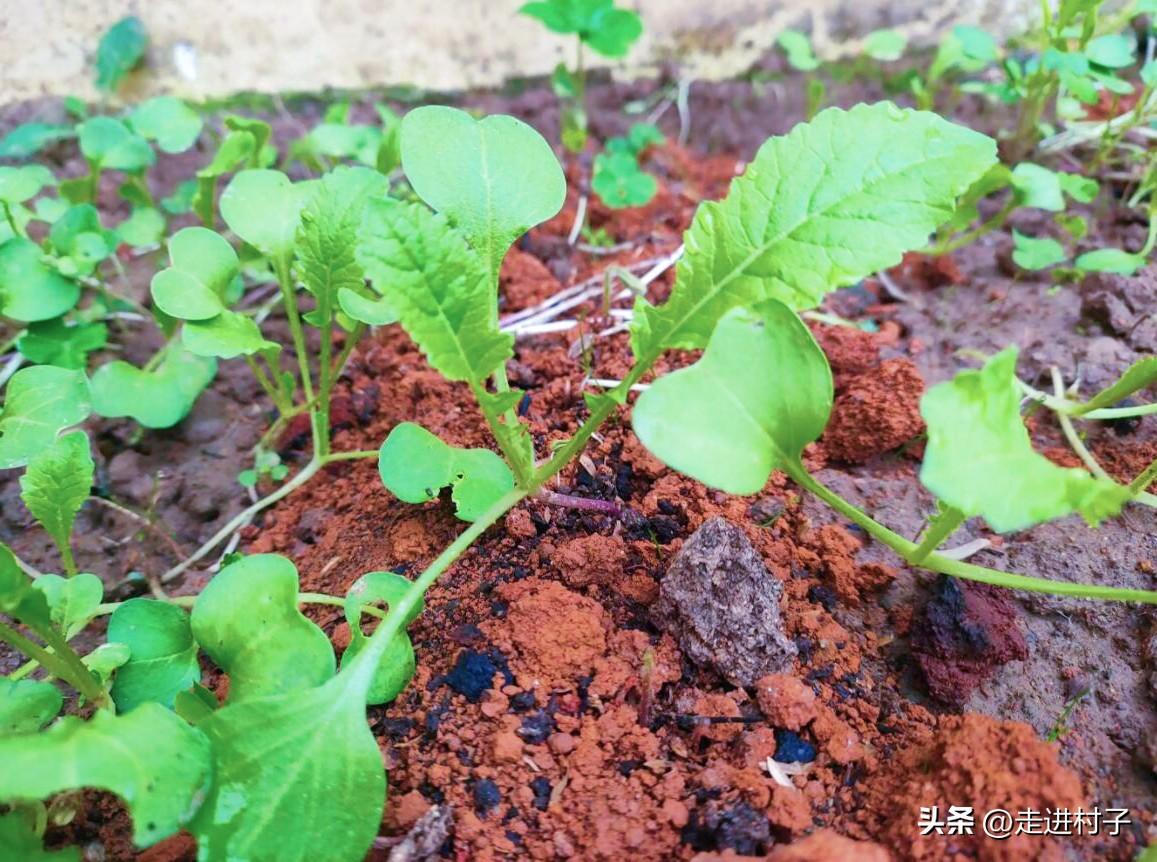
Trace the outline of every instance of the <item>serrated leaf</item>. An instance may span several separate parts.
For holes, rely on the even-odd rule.
[[[379,291],[396,311],[403,326],[426,355],[431,365],[449,380],[481,383],[513,354],[513,336],[500,332],[495,315],[491,289],[483,264],[458,232],[450,228],[444,215],[433,213],[420,204],[385,199],[369,201],[359,232],[357,258]]]
[[[39,453],[53,444],[61,430],[84,421],[93,409],[88,384],[83,372],[50,366],[35,366],[15,372],[5,390],[6,397],[0,417],[0,470],[22,466]]]
[[[106,346],[108,329],[104,323],[88,323],[66,324],[61,317],[47,321],[31,324],[17,342],[17,348],[30,363],[52,365],[63,368],[80,370],[86,367],[88,353]]]
[[[1050,237],[1035,238],[1025,235],[1014,229],[1013,231],[1014,249],[1012,255],[1013,261],[1023,269],[1035,271],[1048,268],[1057,264],[1064,262],[1067,256],[1064,249],[1057,240]]]
[[[124,799],[133,818],[133,838],[138,847],[147,847],[177,832],[192,815],[211,780],[209,740],[170,711],[156,704],[147,704],[127,715],[114,717],[108,711],[99,711],[87,722],[71,716],[62,719],[45,732],[0,738],[0,761],[6,765],[0,773],[0,799],[36,801],[67,790],[94,788],[111,791]]]
[[[403,422],[394,427],[380,448],[378,462],[380,476],[387,489],[402,501],[415,504],[427,502],[437,497],[443,487],[452,486],[457,517],[471,522],[484,514],[491,505],[514,487],[514,477],[506,463],[495,453],[487,449],[463,449],[450,446],[421,426],[410,422]]]
[[[276,351],[280,349],[279,345],[264,338],[258,325],[251,317],[225,309],[208,320],[187,320],[182,329],[182,344],[186,350],[197,356],[230,359],[242,355],[251,355],[268,350]]]
[[[192,633],[204,652],[230,676],[229,704],[282,693],[304,691],[328,681],[334,674],[335,662],[334,652],[326,634],[298,610],[298,576],[295,566],[286,558],[273,554],[259,554],[245,557],[223,568],[199,595],[191,616]]]
[[[99,168],[135,172],[152,165],[155,161],[155,154],[145,139],[134,133],[121,121],[108,117],[99,116],[83,121],[77,129],[80,146],[83,156]]]
[[[178,693],[200,681],[201,674],[188,613],[178,606],[155,600],[135,598],[120,604],[110,618],[107,636],[109,643],[125,644],[130,651],[129,660],[119,668],[111,693],[119,711],[124,714],[145,703],[154,702],[171,708]]]
[[[927,425],[928,440],[920,476],[922,483],[944,503],[962,511],[967,517],[982,516],[998,533],[1015,531],[1076,512],[1093,525],[1116,513],[1131,497],[1130,489],[1093,477],[1084,469],[1059,467],[1034,450],[1020,413],[1020,390],[1015,380],[1016,348],[1008,348],[989,360],[982,369],[961,371],[953,379],[930,388],[921,401],[921,413]]]
[[[272,259],[289,259],[300,222],[302,209],[315,190],[315,181],[293,183],[283,172],[264,169],[251,169],[237,172],[220,197],[219,208],[223,220],[236,235]]]
[[[1112,407],[1130,395],[1151,385],[1157,380],[1157,357],[1146,357],[1133,363],[1116,382],[1100,391],[1075,411],[1079,415],[1094,410]]]
[[[94,616],[103,598],[104,588],[102,581],[92,573],[80,573],[68,579],[54,574],[42,574],[31,585],[44,595],[48,604],[51,622],[70,639],[86,626]]]
[[[797,463],[805,446],[819,437],[827,423],[833,401],[832,377],[826,358],[796,313],[782,303],[771,299],[751,309],[735,309],[724,315],[699,362],[661,377],[639,396],[632,413],[632,425],[641,442],[664,463],[706,484],[734,494],[754,494],[764,487],[773,469]]]
[[[44,262],[43,252],[37,244],[23,237],[12,237],[0,246],[0,314],[15,320],[29,322],[46,320],[60,316],[75,306],[80,296],[80,288],[77,283],[58,274]]]
[[[501,263],[512,243],[530,228],[556,215],[563,205],[567,188],[561,167],[548,143],[531,127],[508,115],[492,115],[478,121],[462,110],[440,106],[424,106],[406,113],[401,126],[402,166],[415,194],[457,227],[480,257],[494,286]]]
[[[27,820],[24,812],[16,811],[0,816],[0,858],[15,860],[22,862],[80,862],[80,848],[70,847],[59,850],[49,851],[43,847],[43,838],[35,831]]]
[[[115,23],[104,33],[97,48],[96,63],[97,76],[96,83],[98,88],[110,92],[116,90],[123,78],[139,64],[144,55],[148,40],[143,22],[137,16],[126,16]]]
[[[91,492],[95,466],[91,456],[88,436],[82,431],[76,431],[60,437],[30,460],[20,480],[21,498],[29,511],[59,547],[67,546],[76,516]]]
[[[384,604],[387,608],[399,601],[413,584],[407,578],[392,572],[370,572],[360,577],[350,588],[344,606],[345,615],[351,634],[351,641],[342,657],[342,666],[346,667],[364,650],[369,641],[361,627],[362,608],[368,604]],[[396,698],[410,681],[416,669],[416,662],[413,647],[405,628],[424,610],[424,600],[420,600],[404,619],[401,630],[395,635],[380,661],[367,696],[367,704],[374,705],[388,703]]]
[[[193,146],[200,134],[203,121],[198,113],[181,100],[166,95],[145,100],[131,112],[128,119],[129,124],[136,133],[148,139],[156,141],[158,148],[167,153],[181,153]]]
[[[97,370],[91,378],[93,409],[98,415],[108,418],[131,417],[145,427],[157,429],[173,427],[188,414],[199,395],[214,379],[217,367],[215,360],[195,356],[183,350],[170,348],[155,371],[145,371],[123,361],[110,362]]]
[[[995,163],[995,141],[926,112],[902,109],[886,102],[844,110],[831,107],[784,136],[769,139],[723,201],[701,204],[685,240],[686,251],[678,265],[675,289],[666,303],[656,308],[641,298],[636,305],[631,345],[637,357],[653,357],[667,347],[693,348],[705,346],[719,319],[731,308],[775,298],[796,309],[815,306],[827,291],[857,282],[866,275],[898,264],[905,251],[922,246],[933,229],[951,216],[956,198]]]
[[[34,733],[58,715],[63,705],[63,698],[59,690],[51,683],[31,680],[15,681],[0,677],[0,738],[13,734]]]

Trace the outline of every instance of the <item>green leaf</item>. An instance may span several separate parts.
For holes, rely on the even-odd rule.
[[[40,451],[29,461],[25,472],[20,480],[21,498],[29,511],[60,548],[68,545],[75,518],[91,491],[95,466],[91,456],[88,435],[82,431],[74,431],[57,439],[48,447]]]
[[[1147,264],[1146,257],[1139,254],[1130,253],[1120,249],[1112,248],[1103,248],[1084,253],[1077,257],[1075,264],[1077,268],[1089,272],[1104,272],[1122,275],[1133,275]]]
[[[195,683],[187,690],[178,692],[174,698],[174,711],[192,725],[198,726],[215,712],[220,707],[215,694],[199,683]]]
[[[560,165],[548,143],[533,128],[512,117],[500,114],[477,120],[462,110],[440,106],[425,106],[410,111],[402,120],[401,137],[402,166],[415,193],[436,211],[445,215],[465,236],[468,242],[481,256],[495,285],[502,260],[513,241],[532,227],[557,215],[565,199],[566,185]]]
[[[18,860],[22,862],[81,862],[80,848],[70,847],[55,851],[44,850],[42,837],[32,827],[22,812],[15,811],[0,816],[0,853],[5,859]]]
[[[397,322],[399,318],[389,301],[383,298],[373,299],[367,297],[349,288],[343,287],[338,290],[337,298],[340,308],[347,315],[355,320],[374,326],[388,325]]]
[[[60,316],[74,307],[80,296],[80,288],[77,283],[60,275],[46,264],[40,246],[24,237],[14,237],[0,245],[0,314],[15,320],[29,322],[46,320]]]
[[[105,346],[107,342],[107,326],[103,323],[88,323],[66,324],[62,318],[31,324],[17,342],[17,349],[31,363],[50,365],[71,369],[82,369],[86,367],[88,354]]]
[[[232,231],[245,241],[272,259],[284,258],[288,261],[301,220],[302,208],[314,191],[316,183],[312,181],[293,183],[284,173],[273,170],[256,169],[241,171],[235,175],[222,194],[219,205],[222,218]]]
[[[1099,66],[1115,69],[1124,68],[1132,65],[1135,61],[1136,41],[1134,37],[1120,34],[1106,34],[1092,38],[1086,46],[1084,52],[1089,61]]]
[[[898,60],[902,57],[907,45],[907,37],[898,30],[890,29],[883,29],[870,32],[865,40],[864,53],[871,58],[883,62],[889,62]]]
[[[647,205],[658,190],[657,181],[639,167],[636,158],[632,153],[601,153],[596,156],[592,181],[592,189],[607,206],[614,209]]]
[[[0,166],[0,203],[17,204],[34,198],[45,185],[55,185],[55,178],[49,169],[41,165],[28,165],[20,167]]]
[[[185,320],[209,320],[225,310],[225,291],[239,270],[238,257],[228,241],[213,231],[202,227],[187,227],[174,234],[169,242],[170,267],[157,273],[151,282],[151,292],[154,303],[159,309],[172,317]]]
[[[345,602],[345,615],[351,634],[351,641],[342,657],[342,667],[348,666],[365,648],[369,641],[361,627],[362,608],[368,604],[382,604],[388,607],[400,600],[412,584],[407,578],[392,572],[371,572],[362,576],[351,586]],[[367,704],[377,705],[392,702],[403,690],[415,673],[416,663],[413,647],[405,628],[424,610],[424,600],[420,600],[405,618],[402,629],[393,638],[380,661],[367,697]]]
[[[257,323],[249,316],[228,310],[224,310],[208,320],[186,321],[182,333],[182,344],[186,350],[197,356],[230,359],[242,355],[251,355],[267,350],[278,351],[279,345],[264,338]]]
[[[39,453],[53,444],[62,429],[83,422],[90,414],[92,407],[88,383],[83,372],[49,366],[35,366],[19,370],[8,382],[3,410],[0,414],[0,470],[23,466]]]
[[[115,235],[103,228],[98,211],[90,203],[70,206],[52,225],[49,235],[49,244],[53,251],[63,259],[57,261],[57,268],[62,274],[70,276],[85,276],[93,274],[98,264],[113,253],[116,243]]]
[[[165,153],[180,153],[190,148],[197,140],[203,127],[200,115],[185,103],[173,97],[162,96],[149,99],[137,106],[130,114],[128,120],[129,124],[136,133],[147,139],[156,141],[158,148]]]
[[[34,122],[19,125],[6,134],[0,141],[0,158],[11,159],[23,159],[31,157],[48,145],[59,141],[75,137],[75,130],[71,125],[38,123]]]
[[[171,196],[163,198],[160,202],[162,209],[173,216],[190,212],[193,207],[193,200],[197,192],[198,184],[196,180],[186,180],[179,183]]]
[[[114,717],[107,711],[99,711],[87,722],[71,716],[60,720],[46,732],[0,738],[0,760],[6,767],[0,774],[0,799],[37,801],[64,791],[85,788],[108,790],[124,799],[134,822],[134,843],[145,848],[175,833],[188,821],[200,796],[206,792],[211,781],[209,744],[206,738],[167,709],[155,704],[148,704],[126,715]]]
[[[104,33],[98,46],[96,58],[96,67],[97,73],[96,84],[98,88],[107,92],[115,91],[124,77],[140,63],[144,55],[148,40],[143,22],[137,16],[126,16],[115,23]]]
[[[115,233],[119,242],[135,248],[139,248],[160,244],[166,225],[164,217],[157,209],[147,206],[135,208],[129,217],[116,226]]]
[[[408,503],[425,503],[437,497],[442,488],[452,484],[457,517],[467,522],[475,520],[487,511],[491,505],[514,487],[514,479],[509,467],[497,454],[487,449],[463,449],[450,446],[416,423],[404,422],[395,426],[380,447],[378,465],[383,484],[399,499]]]
[[[1056,212],[1062,211],[1065,207],[1059,175],[1055,172],[1036,164],[1024,162],[1019,164],[1013,169],[1010,182],[1016,191],[1021,205]]]
[[[543,0],[524,4],[519,10],[520,14],[539,19],[551,31],[562,34],[574,34],[598,53],[606,57],[615,58],[624,56],[642,33],[643,27],[641,19],[633,11],[615,7],[613,0]]]
[[[664,375],[643,392],[632,411],[632,424],[641,442],[664,463],[700,481],[733,494],[754,494],[764,487],[773,469],[797,463],[805,446],[819,437],[826,425],[833,402],[833,382],[826,358],[795,312],[777,300],[768,300],[751,310],[733,309],[721,319],[701,359],[692,366]]]
[[[334,653],[326,634],[298,610],[298,577],[296,567],[286,558],[273,554],[259,554],[245,557],[223,568],[200,594],[192,612],[192,633],[204,652],[230,676],[229,704],[287,692],[303,692],[332,678],[335,667]]]
[[[386,786],[382,755],[365,719],[365,703],[374,668],[366,662],[356,663],[322,686],[227,704],[197,725],[212,741],[215,783],[189,828],[197,841],[201,858],[208,860],[277,860],[281,862],[312,862],[316,860],[359,860],[364,858],[380,826]]]
[[[134,133],[121,121],[108,117],[95,117],[81,123],[77,128],[81,151],[85,157],[99,168],[135,172],[152,165],[155,160],[155,154],[145,139]]]
[[[988,361],[982,369],[962,371],[952,379],[931,388],[922,398],[921,411],[927,425],[928,440],[920,476],[924,485],[944,503],[962,511],[967,517],[981,516],[998,532],[1011,532],[1078,511],[1092,526],[1115,514],[1131,496],[1129,489],[1091,476],[1084,469],[1059,467],[1034,450],[1020,414],[1020,390],[1015,380],[1016,348],[1008,348]]]
[[[44,593],[33,588],[31,580],[19,567],[11,550],[0,542],[0,612],[8,615],[37,631],[42,631],[51,626],[50,610]]]
[[[195,356],[186,351],[170,348],[155,371],[145,371],[120,360],[105,364],[93,374],[91,382],[94,412],[106,418],[131,417],[147,428],[159,429],[172,427],[186,416],[200,394],[212,381],[216,373],[216,361]]]
[[[1062,190],[1073,199],[1082,203],[1091,203],[1099,193],[1100,187],[1098,182],[1094,179],[1070,173],[1058,173],[1057,177]]]
[[[469,249],[461,235],[450,228],[444,215],[434,213],[417,203],[403,203],[390,199],[370,200],[359,233],[357,258],[377,288],[396,311],[403,326],[426,355],[431,365],[449,380],[481,383],[513,354],[513,337],[499,330],[490,286],[480,258]]]
[[[997,61],[999,54],[997,44],[991,34],[978,27],[967,25],[959,25],[953,28],[952,34],[958,41],[965,55],[970,58],[988,63]]]
[[[188,613],[176,605],[150,599],[134,598],[119,605],[109,620],[107,642],[124,644],[130,649],[130,658],[118,671],[111,693],[119,711],[125,713],[151,701],[172,708],[177,694],[200,681],[201,674]]]
[[[43,574],[33,582],[33,588],[44,594],[49,607],[51,622],[70,639],[81,631],[92,619],[103,598],[104,586],[97,576],[89,573],[80,573],[68,579],[54,574]]]
[[[1065,250],[1057,240],[1048,237],[1040,238],[1035,238],[1027,236],[1014,229],[1013,234],[1014,243],[1013,260],[1017,265],[1026,270],[1041,270],[1063,262],[1067,256]]]
[[[819,67],[820,63],[814,54],[810,39],[804,34],[798,31],[790,30],[785,30],[777,37],[777,44],[785,53],[788,62],[791,67],[800,71],[812,71]]]
[[[815,306],[829,290],[855,283],[868,274],[899,264],[904,251],[923,246],[930,232],[953,214],[955,199],[995,163],[995,142],[981,134],[950,123],[933,114],[899,108],[887,102],[845,110],[831,107],[784,136],[769,139],[723,201],[701,204],[685,239],[686,251],[678,266],[675,286],[667,303],[656,308],[643,299],[637,301],[631,343],[636,357],[653,357],[666,347],[695,348],[705,345],[720,318],[731,308],[775,298],[796,309]]]
[[[116,643],[106,643],[100,645],[81,659],[83,663],[98,679],[102,687],[107,689],[114,674],[117,670],[129,661],[131,654],[129,647],[124,644]]]
[[[63,697],[55,686],[47,682],[28,680],[13,681],[6,678],[0,678],[0,738],[13,734],[34,733],[58,715],[63,705]]]
[[[1094,410],[1112,407],[1133,393],[1149,386],[1157,380],[1157,357],[1146,357],[1133,363],[1115,383],[1103,389],[1076,411],[1079,415]]]
[[[338,302],[338,294],[344,290],[357,295],[365,291],[365,275],[356,257],[358,229],[368,202],[373,199],[384,198],[388,191],[389,180],[377,171],[367,168],[340,167],[325,176],[317,190],[303,211],[296,244],[297,270],[306,288],[318,301],[318,309],[331,315]]]

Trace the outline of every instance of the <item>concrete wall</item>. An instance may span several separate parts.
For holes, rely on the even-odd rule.
[[[313,91],[327,86],[353,88],[384,84],[413,84],[423,88],[451,90],[499,83],[510,76],[546,73],[573,50],[569,41],[545,32],[538,23],[515,14],[521,0],[0,0],[0,103],[54,95],[93,96],[92,56],[102,31],[125,14],[140,15],[151,37],[147,72],[133,76],[131,96],[166,92],[205,97],[241,91]],[[1004,33],[1022,28],[1036,6],[1035,0],[785,0],[625,0],[644,17],[646,33],[621,71],[625,74],[645,73],[659,60],[677,58],[694,77],[722,77],[742,71],[771,46],[781,29],[795,27],[812,31],[820,54],[831,57],[855,50],[854,38],[880,26],[899,26],[916,42],[927,42],[955,22],[981,23]]]

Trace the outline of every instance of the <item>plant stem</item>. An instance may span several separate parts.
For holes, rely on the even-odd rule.
[[[940,546],[965,520],[965,514],[958,509],[949,507],[944,509],[933,518],[929,528],[911,555],[908,561],[913,564],[919,564]]]
[[[344,607],[345,598],[316,592],[298,593],[297,600],[299,604],[314,604],[331,606]],[[195,606],[198,596],[180,596],[157,599],[180,607],[191,608]],[[99,605],[94,612],[94,616],[100,616],[110,614],[124,602],[111,602]],[[386,617],[386,612],[371,605],[363,605],[363,613],[382,618]]]
[[[1139,494],[1146,491],[1150,484],[1157,480],[1157,460],[1155,460],[1129,484],[1129,488],[1135,493]]]
[[[291,479],[274,492],[260,499],[242,511],[225,525],[190,556],[161,575],[159,583],[166,584],[176,578],[214,549],[217,545],[229,538],[234,532],[247,524],[255,515],[287,496],[314,476],[323,465],[322,461],[316,456]]]
[[[369,458],[377,458],[379,455],[379,450],[355,450],[357,451],[336,452],[327,454],[324,459],[325,463],[329,463],[346,460],[353,460]]]
[[[1072,583],[1003,572],[951,559],[932,552],[920,565],[929,570],[961,578],[1013,589],[1090,599],[1120,601],[1133,601],[1157,605],[1157,592],[1151,591]],[[866,531],[871,536],[892,549],[906,561],[910,560],[918,546],[885,527],[829,489],[809,474],[800,463],[788,463],[783,470],[801,487],[810,492]]]
[[[49,628],[40,633],[52,651],[35,643],[7,624],[0,622],[0,639],[30,658],[35,660],[53,676],[66,682],[79,692],[89,701],[99,707],[107,707],[107,696],[91,673],[83,664],[79,656],[68,645],[64,638]]]
[[[569,494],[559,493],[541,488],[533,495],[535,499],[556,507],[592,512],[617,517],[622,514],[621,508],[614,501],[581,497]]]
[[[66,577],[70,578],[74,576],[79,572],[70,542],[67,536],[61,541],[57,543]]]
[[[16,221],[10,205],[6,200],[0,203],[3,207],[6,220],[15,236],[21,237],[26,235],[19,227]]]
[[[319,361],[319,397],[316,408],[314,451],[315,457],[325,458],[330,452],[330,420],[331,406],[330,402],[333,384],[333,347],[332,338],[333,316],[329,301],[323,296],[319,301],[321,324],[320,329],[321,345]]]
[[[296,299],[296,288],[292,281],[288,259],[281,257],[274,261],[274,265],[298,363],[299,373],[306,402],[313,403],[315,399],[305,336]],[[318,420],[318,411],[315,407],[311,412],[315,456],[318,450],[321,431]]]
[[[942,256],[971,244],[980,237],[1002,226],[1017,205],[1015,195],[1012,195],[997,213],[990,218],[971,230],[936,245],[927,252],[932,256]]]
[[[337,380],[340,376],[350,356],[360,341],[366,330],[367,326],[359,321],[352,332],[347,333],[344,345],[335,362],[333,363],[331,375],[333,380]]]
[[[281,396],[280,390],[274,386],[271,380],[252,355],[245,355],[244,358],[254,377],[280,413],[284,414],[290,405],[285,404]]]

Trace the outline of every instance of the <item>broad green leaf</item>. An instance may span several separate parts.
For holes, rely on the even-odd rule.
[[[826,358],[795,312],[777,300],[768,300],[752,309],[733,309],[721,319],[701,359],[696,364],[660,377],[638,399],[632,413],[633,428],[642,443],[664,463],[700,481],[733,494],[754,494],[764,487],[773,469],[798,462],[804,447],[819,437],[826,425],[833,402],[833,382]]]
[[[0,141],[0,158],[11,159],[24,159],[36,154],[47,145],[76,136],[72,125],[39,123],[35,122],[19,125],[6,134]]]
[[[1093,525],[1117,513],[1131,495],[1129,489],[1091,476],[1084,469],[1059,467],[1034,450],[1020,413],[1020,390],[1015,380],[1016,348],[1008,348],[988,361],[981,370],[967,370],[927,391],[921,402],[921,412],[927,425],[928,440],[920,476],[924,485],[944,503],[962,511],[967,517],[982,516],[997,532],[1011,532],[1075,512]]]
[[[620,152],[618,153],[601,153],[596,156],[592,181],[592,189],[607,206],[613,209],[642,206],[650,202],[657,191],[658,185],[655,179],[640,168],[635,156],[631,153]]]
[[[0,612],[14,618],[37,631],[43,631],[51,625],[50,610],[44,593],[33,588],[33,582],[19,567],[11,550],[0,542]]]
[[[898,60],[902,57],[907,45],[907,37],[898,30],[890,29],[883,29],[870,32],[865,40],[864,51],[866,55],[878,61],[889,62]]]
[[[134,208],[129,217],[116,226],[115,234],[119,242],[135,248],[140,248],[159,244],[163,236],[166,224],[163,215],[155,208],[148,206]]]
[[[134,133],[121,121],[108,117],[94,117],[78,125],[78,134],[81,151],[86,158],[100,168],[135,172],[154,164],[155,154],[145,139]]]
[[[59,850],[49,851],[43,848],[43,839],[32,827],[22,812],[16,811],[0,816],[0,857],[21,862],[81,862],[80,848],[69,847]]]
[[[230,283],[239,271],[238,257],[228,241],[213,231],[202,227],[187,227],[174,234],[169,243],[170,267],[157,273],[152,280],[151,292],[155,305],[171,317],[186,320],[209,320],[225,310],[225,293]]]
[[[23,237],[14,237],[0,245],[0,314],[14,320],[29,322],[46,320],[60,316],[75,306],[80,296],[80,288],[77,283],[60,275],[45,263],[43,253],[37,244]]]
[[[148,38],[143,22],[137,16],[126,16],[115,23],[104,33],[98,46],[96,60],[97,79],[96,84],[98,88],[107,92],[115,91],[124,77],[138,65],[144,56]]]
[[[254,169],[242,171],[235,175],[222,194],[219,204],[221,215],[225,222],[236,235],[272,259],[284,258],[288,260],[301,219],[301,211],[317,185],[312,181],[293,183],[284,173],[274,170]]]
[[[1037,164],[1022,162],[1013,169],[1010,182],[1016,191],[1021,205],[1056,212],[1064,210],[1065,206],[1059,174]]]
[[[49,169],[41,165],[27,165],[18,167],[0,166],[0,203],[17,204],[29,200],[37,195],[45,185],[55,185],[55,178]]]
[[[952,33],[959,43],[965,55],[969,58],[986,62],[994,62],[998,59],[999,51],[996,41],[991,34],[978,27],[967,25],[959,25],[954,27]]]
[[[471,522],[484,514],[495,502],[514,487],[514,479],[509,467],[498,455],[487,449],[463,449],[450,446],[419,425],[408,421],[395,426],[380,447],[378,465],[383,484],[399,499],[408,503],[424,503],[436,498],[444,487],[452,484],[457,517]]]
[[[215,778],[213,787],[189,828],[196,839],[202,860],[277,860],[281,862],[314,862],[318,860],[359,860],[365,857],[380,826],[386,786],[381,753],[365,719],[365,703],[379,658],[371,647],[362,658],[322,686],[227,704],[197,725],[212,741]]]
[[[123,361],[110,362],[97,370],[91,378],[93,409],[98,415],[108,418],[131,417],[147,428],[170,428],[186,416],[200,394],[215,378],[217,361],[196,356],[171,347],[155,371],[145,371]]]
[[[777,38],[777,44],[785,53],[788,62],[791,67],[800,71],[811,71],[819,67],[819,62],[815,55],[809,38],[803,33],[793,30],[784,30]]]
[[[158,148],[165,153],[181,153],[193,146],[201,132],[202,122],[200,115],[185,103],[173,97],[163,96],[149,99],[137,106],[129,115],[128,122],[134,131],[147,139],[156,141]]]
[[[245,557],[223,568],[200,594],[192,612],[192,633],[204,652],[230,676],[229,704],[287,692],[303,692],[330,679],[334,675],[335,661],[333,649],[325,633],[298,610],[298,575],[293,563],[276,554],[259,554]]]
[[[60,692],[53,684],[41,681],[25,680],[15,681],[0,677],[0,738],[13,734],[34,733],[58,715],[63,705],[63,698]]]
[[[133,818],[133,838],[138,847],[147,847],[173,834],[186,824],[211,781],[209,740],[170,711],[156,704],[147,704],[129,714],[115,717],[106,711],[99,711],[87,722],[71,716],[62,719],[45,732],[0,738],[0,761],[6,766],[0,773],[0,799],[37,801],[64,791],[89,788],[111,791],[124,799]]]
[[[1014,229],[1013,234],[1014,243],[1013,260],[1017,265],[1026,270],[1041,270],[1063,262],[1067,256],[1065,251],[1058,241],[1050,237],[1036,238],[1025,235]]]
[[[169,214],[176,215],[190,212],[193,207],[193,201],[197,192],[198,184],[197,180],[186,180],[179,183],[171,196],[163,198],[160,202],[161,207]]]
[[[182,344],[186,350],[197,356],[230,359],[242,355],[250,355],[267,350],[280,350],[279,345],[264,338],[257,323],[249,316],[228,310],[224,310],[208,320],[186,321],[182,331]]]
[[[102,687],[107,690],[115,672],[127,662],[131,656],[131,652],[128,646],[118,643],[106,643],[100,645],[91,652],[82,657],[82,662],[98,679]]]
[[[923,245],[931,231],[952,215],[956,198],[995,163],[995,141],[981,134],[950,123],[933,114],[900,108],[886,102],[850,109],[829,108],[784,136],[769,139],[723,201],[701,204],[685,239],[686,252],[678,264],[676,284],[667,303],[655,308],[642,298],[637,302],[632,332],[632,347],[637,357],[653,357],[667,347],[692,348],[705,346],[720,318],[732,308],[774,298],[796,309],[815,306],[829,290],[857,282],[866,275],[898,264],[904,252]]]
[[[90,622],[103,598],[104,586],[97,576],[89,573],[80,573],[68,579],[54,574],[43,574],[33,582],[33,588],[44,594],[49,607],[51,622],[69,638],[73,637]]]
[[[178,606],[155,600],[136,598],[119,605],[110,618],[107,637],[109,643],[125,644],[130,649],[130,659],[118,670],[111,693],[119,711],[124,713],[151,701],[172,708],[176,694],[189,688],[200,680],[201,674],[188,613]]]
[[[1115,69],[1124,68],[1130,66],[1135,62],[1136,40],[1132,35],[1112,34],[1106,34],[1092,38],[1085,48],[1085,55],[1089,61],[1099,66]]]
[[[194,726],[198,726],[215,712],[220,706],[214,693],[199,683],[195,683],[188,689],[177,693],[174,699],[173,709],[176,713]]]
[[[1145,256],[1114,248],[1103,248],[1084,253],[1077,257],[1075,264],[1077,268],[1089,272],[1104,272],[1122,275],[1132,275],[1145,266],[1147,261]]]
[[[351,288],[339,288],[337,296],[340,308],[347,315],[355,320],[374,326],[387,325],[398,321],[398,315],[386,298],[372,299],[364,296]]]
[[[51,365],[71,369],[82,369],[86,366],[88,353],[106,346],[107,340],[107,326],[103,323],[80,323],[68,326],[62,318],[31,324],[17,342],[17,349],[31,363]]]
[[[1133,363],[1115,383],[1097,393],[1076,411],[1081,414],[1094,410],[1113,407],[1126,397],[1153,384],[1157,379],[1157,357],[1146,357]]]
[[[21,498],[29,511],[60,548],[67,546],[76,516],[90,493],[93,483],[95,466],[92,458],[87,434],[82,431],[74,431],[57,439],[48,447],[40,451],[29,461],[25,473],[20,477]]]
[[[496,285],[499,268],[511,244],[528,229],[558,214],[565,199],[566,185],[562,170],[549,144],[533,128],[510,116],[492,115],[478,121],[462,110],[440,106],[422,106],[407,113],[402,122],[401,139],[402,166],[415,193],[436,211],[446,216],[464,235],[483,260],[492,283]]]
[[[614,0],[542,0],[525,4],[518,10],[522,14],[538,19],[551,31],[561,34],[574,34],[598,53],[606,57],[615,58],[624,56],[642,33],[643,28],[642,21],[636,13],[630,10],[615,7]]]
[[[1058,173],[1057,177],[1062,190],[1073,199],[1082,203],[1091,203],[1096,197],[1100,189],[1099,183],[1094,179],[1070,173]]]
[[[357,258],[379,292],[383,294],[398,315],[402,325],[426,355],[431,365],[449,380],[481,383],[512,355],[513,337],[499,331],[491,288],[481,260],[470,249],[460,234],[449,227],[445,215],[433,213],[418,203],[403,203],[390,199],[370,200],[359,233]]]
[[[377,171],[367,168],[339,167],[323,178],[315,193],[303,211],[296,244],[297,271],[306,288],[318,301],[318,309],[329,315],[337,308],[339,292],[346,291],[358,295],[365,290],[365,275],[356,257],[358,228],[369,200],[385,197],[388,190],[388,179]],[[327,318],[321,325],[330,325]]]
[[[351,634],[351,641],[342,657],[342,667],[346,666],[364,650],[369,641],[361,627],[362,608],[368,604],[383,604],[388,608],[401,599],[413,582],[393,572],[371,572],[362,576],[351,586],[345,602],[345,615]],[[380,661],[367,697],[367,704],[378,705],[392,701],[402,692],[414,674],[416,665],[413,647],[405,628],[424,610],[424,600],[420,600],[405,618],[402,629],[395,635]]]
[[[33,366],[16,372],[6,386],[4,407],[0,415],[0,470],[23,466],[36,455],[53,444],[62,429],[83,422],[93,409],[87,380],[82,372],[50,366]]]

